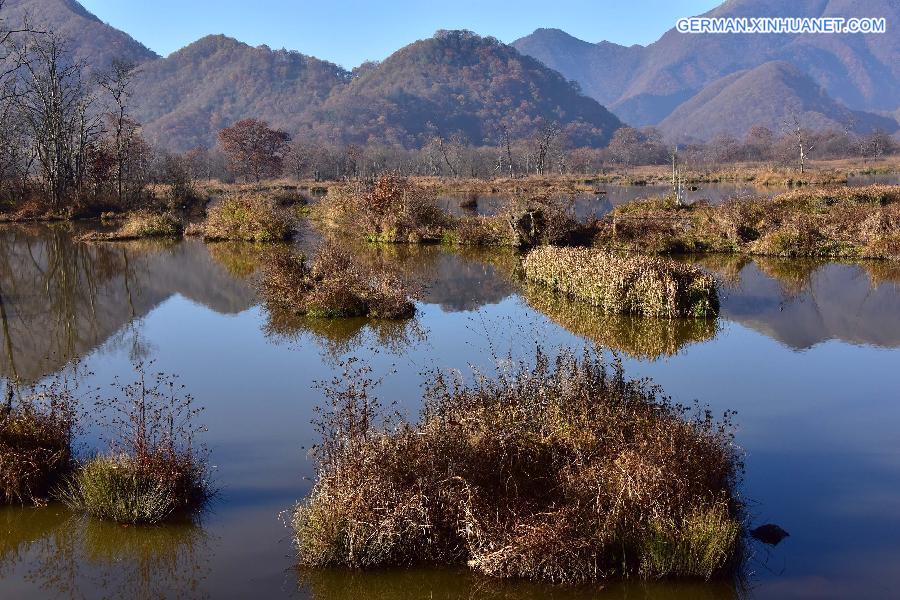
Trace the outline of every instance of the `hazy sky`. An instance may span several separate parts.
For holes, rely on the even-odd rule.
[[[166,55],[205,35],[223,33],[253,45],[266,44],[274,48],[289,48],[352,68],[365,60],[380,60],[407,43],[430,36],[438,29],[468,29],[510,42],[540,27],[557,27],[590,42],[607,40],[623,44],[650,43],[675,24],[678,17],[698,15],[723,2],[719,0],[454,0],[440,3],[423,0],[180,0],[81,0],[82,4],[101,19],[126,32],[158,53]]]

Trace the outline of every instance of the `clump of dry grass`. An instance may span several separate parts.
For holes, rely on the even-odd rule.
[[[772,198],[733,199],[716,206],[699,203],[687,206],[677,206],[669,199],[659,199],[622,205],[598,223],[595,244],[606,247],[648,253],[705,252],[730,252],[787,257],[874,258],[900,259],[900,186],[874,185],[865,187],[805,188],[784,193]]]
[[[502,369],[493,377],[476,372],[473,383],[441,373],[432,374],[419,424],[408,425],[389,418],[372,392],[369,371],[352,367],[326,391],[330,401],[318,423],[323,439],[313,452],[318,463],[317,481],[309,497],[295,508],[292,520],[300,562],[309,567],[349,566],[356,568],[426,564],[466,564],[487,575],[575,583],[618,577],[712,577],[733,575],[740,569],[743,547],[742,505],[735,494],[742,469],[728,420],[715,421],[706,410],[693,413],[670,402],[647,382],[627,380],[619,363],[607,364],[598,354],[587,352],[581,357],[565,352],[553,360],[538,351],[534,366],[520,364]]]
[[[72,440],[76,423],[76,401],[65,382],[57,381],[20,395],[15,402],[10,389],[6,405],[0,408],[0,504],[19,503],[40,503],[47,499],[55,485],[72,467]]]
[[[315,209],[316,215],[326,226],[346,232],[355,232],[370,241],[396,243],[440,241],[444,231],[450,223],[449,215],[438,206],[433,193],[415,185],[405,178],[393,176],[384,176],[372,183],[363,183],[329,190],[328,194]]]
[[[601,250],[574,248],[543,247],[531,251],[523,260],[523,271],[528,280],[541,284],[561,293],[588,303],[607,313],[641,315],[670,318],[687,317],[705,318],[717,315],[719,307],[716,279],[694,267],[661,258],[618,254]]]
[[[204,429],[196,424],[196,417],[203,409],[196,406],[191,396],[182,394],[175,378],[160,373],[149,379],[142,364],[137,364],[137,380],[127,385],[116,383],[117,396],[96,402],[97,407],[107,422],[108,429],[115,432],[109,440],[108,454],[95,456],[80,467],[59,492],[61,500],[73,510],[79,510],[101,519],[130,524],[158,523],[176,514],[192,514],[200,510],[211,496],[205,452],[195,439]]]
[[[262,296],[272,309],[286,311],[295,315],[330,318],[353,317],[363,316],[384,319],[399,319],[411,317],[416,310],[404,281],[386,269],[363,264],[350,253],[340,248],[336,242],[328,240],[320,246],[311,265],[304,255],[285,249],[273,252],[264,265],[261,286]]]
[[[177,216],[168,212],[159,212],[140,210],[127,213],[122,224],[117,230],[110,232],[89,232],[80,239],[87,241],[124,241],[151,238],[180,238],[184,230],[183,221]]]
[[[571,202],[562,197],[554,197],[547,195],[535,195],[528,197],[519,196],[512,198],[497,215],[487,216],[470,215],[455,219],[452,228],[445,233],[444,241],[461,245],[506,246],[525,248],[548,244],[567,245],[584,241],[585,229],[575,218]]]
[[[274,199],[258,194],[236,194],[225,197],[208,211],[207,219],[202,224],[190,226],[185,234],[199,236],[209,241],[222,241],[227,240],[261,242],[276,242],[290,239],[294,230],[294,220],[290,212],[279,205]]]

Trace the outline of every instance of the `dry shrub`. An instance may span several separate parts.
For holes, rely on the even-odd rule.
[[[694,267],[661,258],[617,254],[598,249],[543,247],[532,251],[523,260],[524,275],[528,280],[548,286],[552,289],[595,306],[604,312],[615,314],[631,314],[671,318],[682,317],[704,318],[717,315],[719,307],[717,284],[713,277]]]
[[[336,242],[328,240],[320,246],[311,265],[304,255],[285,249],[274,251],[264,265],[261,286],[262,296],[272,309],[287,311],[296,315],[331,318],[368,316],[372,318],[399,319],[411,317],[416,310],[403,281],[389,270],[363,264],[350,253],[340,248]]]
[[[587,352],[581,357],[565,352],[553,361],[539,351],[534,366],[514,365],[491,377],[476,372],[473,384],[441,373],[432,373],[419,423],[414,426],[383,418],[384,409],[372,393],[368,371],[350,369],[332,383],[319,424],[323,442],[314,451],[319,476],[309,497],[296,507],[292,520],[301,564],[312,567],[347,566],[356,568],[465,563],[486,575],[537,579],[559,583],[589,582],[620,576],[676,576],[708,578],[736,573],[741,563],[743,544],[742,508],[736,494],[742,468],[732,437],[730,422],[713,420],[708,411],[691,412],[667,400],[649,382],[626,380],[620,363],[606,364],[598,354]]]
[[[622,205],[598,223],[594,242],[601,246],[647,253],[702,252],[741,252],[750,254],[795,257],[858,258],[900,258],[900,186],[873,185],[862,187],[839,187],[805,188],[784,193],[772,198],[733,199],[715,207],[700,203],[680,207],[664,199]]]
[[[7,404],[0,409],[0,504],[19,503],[40,503],[47,499],[56,483],[72,466],[72,440],[76,423],[76,401],[66,382],[58,380],[19,395],[16,401],[13,396],[12,388],[7,388]]]
[[[327,226],[346,232],[354,232],[371,241],[395,243],[439,241],[450,222],[449,216],[438,205],[432,192],[414,185],[406,178],[387,175],[372,183],[361,183],[331,190],[317,208],[318,215]]]
[[[215,241],[230,240],[260,242],[274,242],[286,240],[292,236],[294,228],[294,221],[289,211],[282,208],[273,199],[257,194],[238,194],[227,196],[209,210],[206,221],[201,225],[189,229],[188,234],[202,236],[205,240]]]
[[[171,213],[162,213],[142,210],[129,213],[125,218],[124,223],[114,232],[91,232],[85,235],[81,239],[86,241],[115,240],[123,241],[150,238],[180,238],[184,230],[184,226],[180,218]]]
[[[175,377],[159,373],[149,379],[143,364],[137,364],[137,380],[127,385],[115,383],[116,397],[98,401],[97,406],[112,433],[107,454],[93,457],[75,473],[60,492],[61,499],[73,510],[82,510],[95,517],[123,523],[157,523],[175,514],[192,514],[201,509],[211,496],[205,451],[195,438],[204,430],[194,421],[203,408],[197,408],[191,395],[183,395]]]
[[[586,228],[580,224],[575,217],[571,201],[565,198],[539,195],[530,197],[516,197],[510,200],[499,214],[491,216],[470,215],[455,220],[452,229],[445,234],[445,241],[464,245],[497,246],[509,246],[525,248],[548,244],[565,245],[586,241]]]

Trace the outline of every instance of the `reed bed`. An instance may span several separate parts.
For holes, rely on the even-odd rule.
[[[601,250],[582,248],[561,248],[548,246],[532,250],[523,260],[523,271],[527,280],[547,286],[551,289],[594,306],[606,313],[639,315],[668,318],[694,317],[705,318],[717,315],[719,308],[717,285],[715,278],[694,267],[662,258],[620,254]]]
[[[182,394],[175,378],[160,373],[148,378],[144,365],[138,364],[136,381],[126,385],[115,383],[115,397],[97,400],[96,406],[111,433],[106,454],[97,455],[84,462],[59,490],[59,497],[71,510],[82,511],[96,518],[127,524],[155,524],[175,516],[192,516],[203,508],[212,495],[205,450],[195,439],[204,429],[196,424],[196,417],[203,409],[196,406],[191,395]]]
[[[87,241],[124,241],[151,238],[180,238],[184,230],[184,224],[178,216],[169,212],[158,212],[142,210],[127,214],[121,226],[113,232],[89,232],[80,239]]]
[[[723,252],[790,257],[900,259],[900,186],[874,185],[862,187],[805,188],[784,193],[772,198],[733,199],[715,207],[701,203],[678,207],[671,198],[652,199],[621,206],[598,223],[594,243],[602,247],[646,253]]]
[[[670,402],[649,382],[626,379],[620,363],[607,364],[597,353],[562,354],[553,360],[539,351],[533,364],[508,363],[492,376],[476,372],[472,382],[442,373],[431,373],[419,422],[413,426],[388,417],[372,390],[369,372],[346,371],[340,389],[331,388],[318,425],[323,441],[314,449],[318,478],[309,496],[295,508],[292,520],[300,563],[305,566],[368,568],[430,564],[467,564],[478,573],[503,578],[525,578],[560,583],[583,583],[622,577],[686,577],[707,579],[733,576],[741,570],[744,545],[743,508],[736,494],[742,468],[728,419],[714,420],[707,411],[692,411]]]

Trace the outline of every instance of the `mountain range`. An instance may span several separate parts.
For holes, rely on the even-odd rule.
[[[808,128],[847,129],[863,134],[875,130],[896,131],[900,104],[900,35],[688,35],[671,30],[650,46],[622,46],[608,42],[591,44],[554,29],[540,29],[510,45],[468,32],[446,30],[402,48],[380,63],[366,63],[352,70],[298,52],[251,46],[219,34],[205,37],[166,57],[160,57],[130,36],[102,22],[74,0],[7,0],[3,9],[6,22],[16,23],[28,15],[31,21],[68,37],[73,56],[92,70],[102,69],[117,57],[138,64],[131,109],[151,142],[176,152],[215,144],[218,130],[246,117],[260,118],[293,134],[337,143],[380,144],[419,147],[435,136],[461,135],[475,145],[496,144],[507,132],[512,140],[530,138],[552,121],[561,125],[574,145],[603,146],[623,123],[635,126],[656,125],[673,139],[707,139],[721,133],[740,136],[759,123],[777,130],[788,116],[797,114]],[[706,16],[885,16],[889,23],[900,22],[900,6],[896,0],[729,0]]]
[[[820,94],[818,87],[824,91],[830,111],[812,120],[820,122],[834,121],[848,106],[858,111],[873,111],[888,115],[900,109],[900,38],[890,27],[900,21],[900,1],[887,0],[729,0],[702,16],[713,17],[886,17],[888,33],[863,35],[815,34],[684,34],[672,29],[649,46],[623,46],[605,42],[591,44],[555,29],[541,29],[511,44],[521,52],[532,56],[580,84],[587,94],[606,105],[623,120],[634,126],[661,125],[665,133],[686,133],[681,127],[688,121],[711,123],[725,129],[745,131],[754,125],[738,106],[729,112],[739,121],[730,120],[726,112],[715,112],[708,98],[729,86],[735,92],[733,76],[772,62],[787,62],[809,78],[771,77],[785,71],[777,65],[753,75],[755,85],[771,83],[774,87],[757,90],[757,96],[772,96],[775,104]],[[856,118],[853,128],[864,132],[866,118]],[[705,96],[690,105],[685,104],[703,92]],[[667,123],[666,119],[681,107],[680,114]],[[694,110],[692,119],[685,119],[687,110]],[[896,123],[887,122],[888,129],[896,129]],[[777,95],[786,91],[792,98]]]

